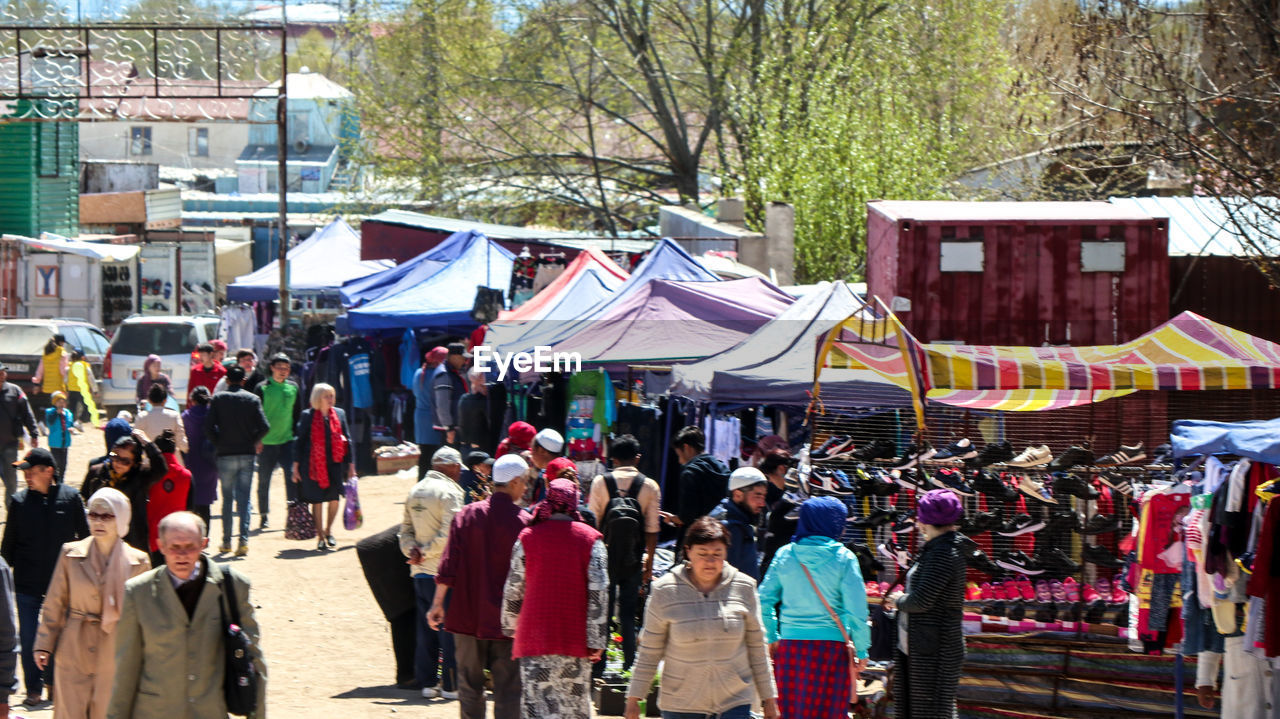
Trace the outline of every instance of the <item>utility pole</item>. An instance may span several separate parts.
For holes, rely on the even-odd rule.
[[[281,63],[282,74],[277,106],[278,214],[278,227],[279,309],[279,322],[282,330],[287,327],[290,311],[290,290],[288,283],[287,253],[288,249],[287,200],[287,146],[288,132],[287,53],[288,33],[286,7],[288,3],[282,2]]]

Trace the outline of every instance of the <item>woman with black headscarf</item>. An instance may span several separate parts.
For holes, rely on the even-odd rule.
[[[506,581],[501,618],[504,632],[514,638],[512,657],[519,660],[522,683],[522,708],[525,719],[591,719],[591,663],[600,660],[607,642],[607,556],[601,533],[584,523],[578,509],[580,492],[575,481],[559,478],[550,481],[545,498],[534,507],[529,526],[522,530],[512,552],[510,572]]]
[[[780,716],[820,719],[846,719],[850,702],[854,697],[851,670],[864,667],[870,644],[866,592],[857,557],[839,542],[848,514],[845,504],[832,497],[815,497],[804,502],[799,509],[799,523],[791,543],[778,550],[761,585],[760,595],[766,638],[773,654]]]

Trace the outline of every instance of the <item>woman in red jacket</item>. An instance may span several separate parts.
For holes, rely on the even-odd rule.
[[[514,638],[512,657],[520,659],[523,715],[528,719],[591,719],[590,681],[591,663],[601,659],[607,640],[607,554],[599,532],[584,523],[578,511],[579,489],[573,481],[555,478],[548,486],[546,498],[534,507],[532,518],[513,548],[510,572],[505,584],[502,617],[503,631]]]

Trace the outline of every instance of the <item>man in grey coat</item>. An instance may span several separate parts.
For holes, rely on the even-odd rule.
[[[236,570],[213,563],[201,553],[208,546],[203,520],[191,512],[176,512],[162,519],[158,528],[158,543],[166,564],[127,581],[117,630],[116,675],[108,711],[108,719],[227,719],[224,691],[225,661],[224,647],[225,625],[220,610],[229,585],[233,589],[240,625],[252,641],[253,660],[258,673],[258,707],[254,717],[265,719],[266,666],[261,652],[259,629],[249,597],[250,582]]]

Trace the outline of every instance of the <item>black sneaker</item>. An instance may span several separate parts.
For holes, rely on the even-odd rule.
[[[1139,442],[1134,446],[1126,446],[1122,445],[1119,449],[1094,461],[1094,466],[1103,467],[1119,466],[1136,462],[1146,458],[1146,455],[1143,449],[1143,443]]]
[[[855,470],[855,474],[858,478],[855,484],[855,491],[859,496],[870,497],[885,497],[895,495],[899,490],[898,484],[888,473],[876,468]]]
[[[1015,501],[1018,497],[1018,491],[1002,481],[996,474],[982,470],[974,473],[971,485],[975,490],[995,500],[1006,502]]]
[[[1052,472],[1059,472],[1068,470],[1076,466],[1087,466],[1092,465],[1094,458],[1091,452],[1081,447],[1073,445],[1048,464],[1047,469]]]
[[[852,449],[853,445],[852,437],[846,435],[833,435],[819,447],[810,453],[810,459],[817,461],[832,459],[837,454]]]
[[[1087,603],[1086,610],[1084,616],[1084,622],[1091,624],[1099,624],[1103,623],[1107,610],[1107,605],[1103,600],[1099,599]]]
[[[895,534],[908,534],[915,530],[916,527],[914,517],[914,513],[910,512],[901,514],[893,525],[891,531]]]
[[[1082,557],[1083,561],[1094,564],[1099,567],[1113,568],[1118,569],[1123,568],[1124,562],[1110,553],[1106,548],[1096,545],[1084,545],[1082,552]]]
[[[1053,533],[1060,532],[1065,533],[1074,531],[1079,532],[1083,522],[1081,515],[1076,511],[1068,509],[1059,509],[1051,512],[1045,528],[1046,533]]]
[[[1075,562],[1064,552],[1059,548],[1055,547],[1050,549],[1038,551],[1035,557],[1035,562],[1049,572],[1059,576],[1065,576],[1080,572],[1081,566]]]
[[[901,456],[895,459],[893,465],[895,469],[904,470],[915,467],[918,462],[922,461],[926,461],[933,456],[936,452],[929,443],[926,441],[918,444],[914,443],[907,447]]]
[[[844,545],[857,556],[863,576],[866,577],[875,577],[880,572],[884,571],[885,567],[883,563],[877,558],[875,553],[867,545],[857,542],[849,542]]]
[[[928,477],[918,468],[903,470],[895,470],[891,474],[896,482],[903,488],[922,492],[927,491],[930,487],[930,483]]]
[[[848,484],[843,472],[820,467],[814,467],[810,474],[808,491],[812,496],[836,496],[840,497],[851,496],[854,492],[853,487]]]
[[[1166,465],[1171,464],[1173,459],[1172,448],[1169,443],[1159,445],[1155,448],[1151,462],[1154,465]]]
[[[936,471],[930,479],[931,482],[938,487],[948,489],[961,496],[968,497],[975,495],[975,491],[964,479],[963,473],[959,469],[946,468]]]
[[[997,533],[1001,536],[1010,537],[1014,537],[1029,533],[1038,531],[1044,528],[1045,522],[1033,518],[1026,514],[1018,514],[1008,521]]]
[[[846,520],[847,524],[852,527],[859,530],[874,529],[886,525],[896,520],[897,512],[893,510],[889,510],[878,508],[874,508],[869,514],[864,517],[858,518],[850,518]]]
[[[979,468],[1006,462],[1015,456],[1012,446],[1008,441],[1004,440],[986,445],[977,456],[967,463],[972,467]]]
[[[935,453],[928,461],[933,462],[938,462],[957,463],[962,461],[976,458],[979,454],[977,449],[968,438],[963,438],[953,443],[949,446]]]
[[[1042,574],[1046,571],[1033,560],[1020,551],[1013,551],[1000,554],[995,563],[999,567],[1012,572],[1029,576],[1036,576]]]
[[[878,554],[887,561],[892,562],[900,568],[906,568],[910,561],[910,555],[908,551],[903,548],[892,539],[887,542],[883,543],[878,546]]]
[[[1099,496],[1099,492],[1087,481],[1076,475],[1064,472],[1053,473],[1052,492],[1055,496],[1067,494],[1086,500],[1096,500]]]
[[[1118,518],[1114,518],[1104,514],[1095,514],[1087,521],[1079,531],[1080,534],[1087,536],[1092,536],[1110,533],[1117,531],[1121,528],[1121,523]]]
[[[1115,490],[1125,495],[1131,496],[1133,492],[1133,486],[1131,478],[1123,475],[1104,473],[1099,473],[1097,476],[1098,480]]]
[[[1005,573],[1003,569],[995,563],[991,561],[987,554],[980,549],[974,549],[963,555],[968,568],[986,574],[991,577],[999,576]]]
[[[967,520],[962,527],[962,531],[969,535],[980,534],[984,532],[992,532],[1001,529],[1004,525],[1002,510],[997,507],[993,512],[979,512],[975,514],[971,520]]]
[[[866,462],[883,459],[891,459],[896,457],[896,446],[892,441],[885,439],[875,439],[856,450],[850,455],[851,459],[862,462]]]

